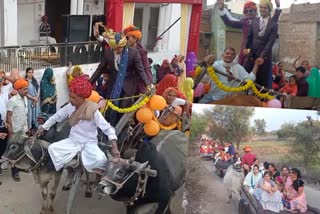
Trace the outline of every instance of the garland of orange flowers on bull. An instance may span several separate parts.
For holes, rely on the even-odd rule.
[[[211,78],[217,87],[222,90],[228,92],[240,92],[245,91],[249,89],[251,89],[255,95],[259,97],[264,99],[271,100],[275,98],[275,97],[270,95],[268,92],[264,93],[261,93],[256,87],[256,86],[252,80],[247,80],[245,84],[245,85],[237,87],[230,87],[223,84],[219,79],[215,72],[213,67],[209,67],[207,70],[208,73]],[[196,69],[196,75],[201,73],[201,69],[202,68],[198,67]]]

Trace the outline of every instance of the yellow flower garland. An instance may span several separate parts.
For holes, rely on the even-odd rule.
[[[172,130],[176,128],[178,124],[176,123],[173,124],[169,126],[165,126],[160,123],[156,117],[154,117],[153,120],[159,125],[160,129],[165,130]]]
[[[202,68],[198,66],[197,66],[195,70],[195,75],[197,78],[200,74],[202,70]]]
[[[236,87],[230,87],[225,85],[220,81],[213,68],[214,67],[209,67],[207,70],[210,76],[218,88],[224,91],[229,92],[239,92],[247,90],[250,88],[251,88],[253,92],[256,96],[270,100],[274,99],[276,97],[269,95],[268,91],[267,93],[261,93],[256,87],[253,81],[251,80],[247,80],[246,84],[242,86]]]
[[[149,101],[149,97],[147,96],[145,96],[143,100],[140,102],[131,106],[132,107],[125,108],[121,108],[117,106],[115,106],[109,99],[107,102],[105,106],[101,111],[102,113],[106,111],[108,108],[109,107],[113,110],[118,112],[121,113],[127,113],[132,112],[137,110],[143,106]]]

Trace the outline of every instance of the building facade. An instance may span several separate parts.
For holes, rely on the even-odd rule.
[[[47,15],[49,19],[49,24],[51,25],[53,37],[60,43],[64,42],[62,34],[63,22],[61,18],[64,15],[90,15],[91,19],[95,16],[104,16],[106,9],[106,0],[0,0],[0,30],[0,47],[11,46],[17,46],[35,44],[39,44],[39,28],[42,16]],[[150,57],[159,62],[166,58],[171,58],[176,54],[181,53],[181,46],[187,46],[187,39],[181,41],[181,31],[188,35],[190,25],[191,7],[186,10],[187,16],[187,20],[182,25],[181,20],[177,21],[166,33],[165,32],[159,41],[157,37],[167,30],[169,26],[177,20],[181,15],[182,8],[181,4],[173,3],[160,3],[157,1],[151,1],[156,3],[134,3],[134,16],[133,20],[134,24],[141,28],[143,35],[142,43],[149,51]],[[89,27],[90,37],[92,30],[92,20]]]

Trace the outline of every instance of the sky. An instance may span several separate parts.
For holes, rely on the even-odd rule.
[[[264,119],[266,122],[266,131],[278,130],[281,126],[282,124],[287,123],[298,123],[302,121],[305,121],[307,116],[311,116],[314,120],[319,120],[320,118],[318,115],[317,117],[317,111],[303,110],[284,109],[264,108],[255,108],[255,112],[252,118],[251,119],[251,125],[253,125],[255,119]],[[210,109],[214,107],[214,105],[198,104],[193,104],[193,112],[202,113],[204,109]]]
[[[305,3],[309,2],[310,3],[319,3],[320,1],[320,0],[280,0],[281,8],[286,8],[290,7],[291,4],[295,2],[295,4]],[[211,5],[215,3],[217,1],[215,0],[207,0],[208,5]],[[252,0],[257,3],[260,1],[258,0]],[[273,3],[275,2],[273,1],[272,1]]]

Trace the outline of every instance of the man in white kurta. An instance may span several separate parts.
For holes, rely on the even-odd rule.
[[[258,64],[257,63],[250,74],[241,66],[241,65],[234,61],[236,53],[234,49],[232,48],[226,48],[224,51],[222,60],[219,60],[214,63],[213,67],[220,71],[225,73],[235,78],[243,80],[243,81],[248,80],[255,80],[258,66]],[[210,102],[220,100],[231,94],[228,92],[226,92],[217,87],[214,82],[210,79],[210,89],[208,93],[204,95],[204,97],[198,102],[201,103],[208,103]],[[240,83],[225,76],[224,76],[217,73],[216,74],[221,82],[225,85],[231,87],[237,87],[241,84]]]
[[[116,156],[119,156],[119,152],[116,143],[117,137],[115,133],[115,129],[107,122],[97,108],[91,109],[92,106],[97,104],[89,101],[78,102],[82,98],[86,98],[90,96],[92,88],[89,82],[82,78],[77,78],[72,80],[69,87],[70,93],[70,103],[61,109],[54,115],[48,119],[42,127],[44,130],[48,130],[53,125],[58,122],[60,122],[69,117],[69,124],[73,114],[78,114],[77,119],[74,125],[70,124],[71,126],[69,137],[63,140],[51,144],[48,149],[50,156],[57,171],[61,169],[76,156],[77,152],[81,152],[82,162],[87,171],[92,172],[96,169],[104,169],[107,159],[105,155],[98,146],[97,133],[97,128],[100,128],[104,134],[108,136],[109,141],[112,141],[113,153],[117,153]],[[92,112],[90,118],[84,119],[84,115],[88,112]],[[76,111],[80,111],[80,114],[76,113]],[[90,92],[88,92],[88,88],[90,88]]]

